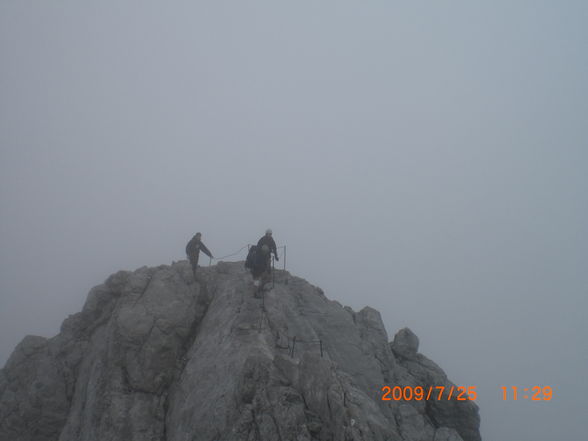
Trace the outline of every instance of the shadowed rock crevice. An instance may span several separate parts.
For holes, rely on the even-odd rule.
[[[418,338],[408,329],[399,330],[391,344],[379,313],[368,306],[358,312],[328,299],[320,289],[279,269],[275,274],[275,285],[261,297],[255,297],[251,279],[241,263],[224,263],[199,269],[195,281],[189,264],[184,261],[165,266],[118,272],[90,291],[82,311],[65,319],[58,335],[49,339],[28,335],[17,347],[0,374],[0,441],[142,441],[146,440],[169,441],[480,441],[478,407],[470,401],[382,401],[382,386],[452,386],[441,368],[418,352]],[[294,337],[298,342],[292,352]]]

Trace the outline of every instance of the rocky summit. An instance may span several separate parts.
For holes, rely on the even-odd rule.
[[[0,371],[0,441],[421,441],[480,441],[478,407],[472,402],[453,399],[382,400],[384,386],[432,387],[453,385],[437,365],[418,352],[418,338],[408,329],[402,329],[390,343],[379,313],[369,306],[357,312],[325,297],[322,290],[285,271],[276,270],[264,293],[258,296],[243,262],[223,263],[199,269],[195,280],[188,262],[182,261],[170,265],[119,272],[91,290],[82,311],[67,318],[56,337],[26,336]]]

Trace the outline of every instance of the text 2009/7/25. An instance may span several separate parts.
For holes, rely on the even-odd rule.
[[[381,399],[385,401],[391,401],[389,400],[399,401],[403,400],[407,401],[416,400],[451,400],[452,398],[459,401],[466,401],[468,400],[475,401],[477,397],[476,386],[464,387],[466,386],[453,386],[449,387],[441,386],[430,386],[426,388],[419,386],[414,387],[410,386],[397,386],[391,387],[385,385],[382,389],[383,394]]]

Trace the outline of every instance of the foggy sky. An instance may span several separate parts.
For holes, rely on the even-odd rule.
[[[25,334],[55,336],[63,319],[81,309],[89,289],[116,271],[183,260],[185,243],[198,230],[215,257],[233,253],[271,227],[278,245],[287,245],[288,270],[323,288],[327,296],[357,310],[368,304],[380,311],[391,340],[397,330],[407,325],[421,338],[421,352],[439,364],[456,384],[478,387],[483,441],[584,440],[588,366],[587,277],[588,173],[588,6],[582,1],[408,2],[387,1],[207,2],[51,2],[6,0],[0,4],[0,367]],[[552,386],[555,398],[550,402],[502,401],[500,386],[533,387]]]

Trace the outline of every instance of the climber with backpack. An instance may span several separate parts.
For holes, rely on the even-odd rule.
[[[266,266],[268,271],[272,270],[271,269],[271,253],[273,253],[276,261],[279,261],[276,244],[272,236],[272,230],[268,228],[265,233],[265,235],[260,238],[257,244],[257,248],[261,248],[265,245],[268,246],[270,253],[267,254]]]
[[[263,281],[271,272],[271,254],[273,251],[276,260],[279,260],[277,254],[277,248],[275,242],[272,237],[272,231],[268,228],[265,235],[260,239],[256,245],[250,247],[245,263],[245,267],[249,269],[253,277],[254,285],[258,287],[263,286]]]
[[[268,272],[267,261],[270,255],[269,247],[266,244],[260,247],[256,246],[251,246],[246,260],[245,265],[250,271],[252,275],[254,282],[254,286],[260,286],[260,282]]]

